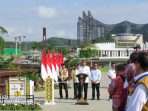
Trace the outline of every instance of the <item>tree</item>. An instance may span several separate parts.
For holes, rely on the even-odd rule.
[[[0,36],[0,53],[1,55],[3,48],[4,50],[5,44],[5,43],[4,39]]]
[[[83,49],[88,48],[95,48],[94,44],[93,44],[90,42],[84,42],[83,45],[82,43],[80,47]]]
[[[33,42],[32,45],[32,49],[34,50],[40,48],[40,44],[37,42]]]
[[[85,49],[81,49],[79,55],[80,58],[87,58],[94,57],[98,56],[98,50],[96,49],[87,48]]]
[[[114,41],[112,37],[108,34],[109,35],[107,35],[104,37],[99,37],[93,41],[95,42],[93,43],[104,42],[113,42]]]
[[[94,57],[98,56],[98,49],[96,49],[95,45],[90,43],[91,42],[85,42],[87,43],[83,43],[81,46],[80,52],[79,53],[79,57],[82,58],[87,58]]]
[[[1,54],[3,49],[5,46],[5,42],[2,36],[7,33],[8,33],[6,29],[0,26],[0,54]]]
[[[4,34],[7,33],[8,33],[6,29],[0,26],[0,33]]]
[[[78,58],[74,58],[68,57],[66,61],[65,60],[65,64],[68,69],[72,69],[72,68],[77,66],[80,62],[80,59]]]
[[[61,47],[62,48],[58,47],[60,48],[55,48],[56,53],[57,52],[61,52],[60,51],[64,54],[65,57],[68,53],[69,55],[69,48]]]

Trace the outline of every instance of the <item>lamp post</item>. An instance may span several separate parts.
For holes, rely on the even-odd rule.
[[[14,37],[15,41],[15,53],[17,57],[17,48],[18,46],[17,37]]]
[[[18,53],[18,42],[20,46],[20,50],[21,48],[21,46],[22,40],[26,38],[26,36],[16,36],[15,38],[14,36],[15,42],[15,52],[17,57]]]
[[[25,41],[23,40],[27,37],[23,35],[22,37],[21,35],[21,41],[20,45]],[[24,48],[22,44],[22,51],[25,47],[25,42],[24,44]],[[20,48],[21,50],[21,47]]]

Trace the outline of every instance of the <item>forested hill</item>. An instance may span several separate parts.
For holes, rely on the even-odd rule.
[[[104,24],[105,30],[106,31],[105,34],[109,35],[113,34],[126,33],[141,34],[143,34],[144,40],[148,41],[148,24],[138,24],[127,21],[125,21],[115,24]]]

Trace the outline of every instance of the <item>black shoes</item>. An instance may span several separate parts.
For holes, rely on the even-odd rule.
[[[79,98],[75,96],[73,99],[77,99]]]
[[[95,100],[95,98],[92,98],[92,100]]]
[[[65,99],[68,99],[68,96],[66,96]],[[60,98],[61,99],[63,99],[62,95]]]
[[[84,98],[85,101],[87,101],[87,98]]]
[[[100,97],[97,97],[97,100],[100,100]],[[90,99],[93,100],[95,100],[95,98]]]
[[[100,100],[100,97],[98,97],[97,100]]]

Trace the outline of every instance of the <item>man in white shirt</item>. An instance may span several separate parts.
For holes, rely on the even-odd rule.
[[[91,76],[90,76],[92,84],[92,100],[96,99],[95,98],[95,90],[96,88],[97,96],[97,100],[101,99],[100,98],[100,84],[101,76],[101,72],[98,68],[98,64],[94,63],[93,68],[91,70]]]
[[[90,68],[91,67],[87,66],[86,61],[81,61],[81,63],[79,67],[78,68],[78,76],[79,74],[83,74],[87,75],[87,76],[84,82],[84,100],[87,100],[87,96],[88,86],[90,74]],[[82,96],[82,92],[83,88],[80,84],[79,82],[79,92],[78,97],[80,100]]]
[[[109,79],[109,85],[110,85],[112,80],[116,78],[115,67],[115,63],[111,63],[111,67],[108,72],[107,75]],[[111,99],[110,95],[109,97],[109,101]]]
[[[110,80],[110,81],[115,78],[116,78],[115,68],[115,64],[113,63],[111,63],[111,70],[110,68],[107,75]]]
[[[128,97],[126,111],[148,111],[148,53],[146,52],[138,52],[137,58],[133,61],[131,62],[134,62],[135,67],[136,71],[136,76],[134,78],[135,84],[136,82],[135,86],[136,86],[134,90],[132,91],[133,93]]]
[[[79,81],[77,76],[78,74],[78,65],[77,65],[73,68],[72,73],[73,84],[74,92],[74,99],[77,99],[78,97],[78,89]]]

